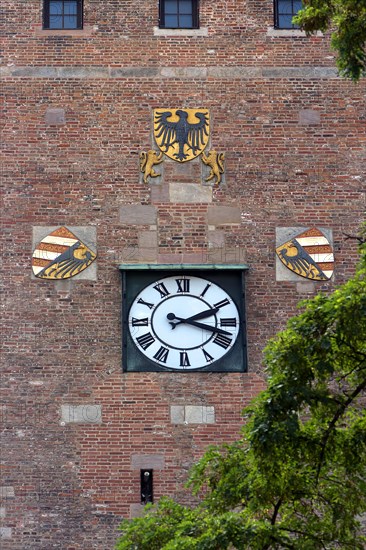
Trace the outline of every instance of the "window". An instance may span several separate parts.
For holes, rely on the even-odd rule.
[[[284,29],[292,29],[299,28],[298,25],[292,24],[292,19],[298,12],[302,7],[302,0],[274,0],[275,28]]]
[[[46,29],[82,29],[82,0],[44,0],[44,18],[43,27]]]
[[[182,29],[199,28],[198,15],[198,0],[160,0],[160,28]]]

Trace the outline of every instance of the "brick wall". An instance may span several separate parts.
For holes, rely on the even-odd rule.
[[[364,82],[355,85],[337,78],[327,37],[272,31],[272,1],[201,1],[200,30],[188,33],[158,31],[158,2],[85,1],[85,29],[66,33],[41,30],[41,1],[3,0],[5,56],[2,67],[2,90],[5,102],[3,163],[4,209],[2,232],[6,283],[4,300],[2,419],[3,423],[2,484],[0,512],[2,549],[112,549],[119,519],[140,513],[140,468],[154,468],[154,497],[169,494],[189,503],[190,496],[182,487],[189,468],[209,444],[236,439],[242,422],[240,411],[266,384],[261,362],[263,347],[295,311],[298,301],[321,290],[328,292],[352,275],[357,255],[354,243],[344,235],[356,233],[364,214],[365,132]],[[204,373],[121,373],[121,283],[118,265],[128,263],[245,263],[251,266],[246,276],[249,371],[244,374]],[[202,184],[199,160],[181,164],[165,161],[162,178],[147,185],[140,180],[139,152],[152,146],[152,110],[158,108],[209,108],[212,122],[211,146],[226,155],[225,182],[219,187]],[[323,283],[276,279],[276,228],[312,226],[326,229],[332,236],[336,264],[333,280]],[[83,228],[97,249],[97,270],[66,281],[42,281],[31,276],[31,254],[39,231],[60,226]]]

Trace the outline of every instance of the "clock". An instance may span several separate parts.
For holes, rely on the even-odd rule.
[[[124,371],[178,371],[182,372],[203,371],[226,371],[243,372],[246,364],[244,309],[244,299],[242,283],[242,272],[237,270],[218,272],[188,270],[170,271],[165,270],[147,271],[126,269],[123,273],[123,300],[123,361]]]

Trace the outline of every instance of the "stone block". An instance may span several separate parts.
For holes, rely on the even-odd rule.
[[[110,77],[113,78],[155,78],[159,76],[159,69],[152,67],[123,67],[119,68],[110,68]]]
[[[310,109],[299,110],[299,124],[302,125],[316,125],[320,124],[320,113],[317,111]]]
[[[141,231],[139,234],[138,239],[139,247],[144,248],[156,248],[158,244],[158,236],[157,231]]]
[[[300,282],[296,283],[296,291],[300,294],[309,295],[316,293],[317,289],[316,284],[314,281],[305,281],[304,279],[304,282]]]
[[[65,110],[62,108],[50,108],[46,110],[45,119],[45,121],[47,125],[62,125],[66,123],[65,114]]]
[[[178,38],[179,37],[189,36],[194,37],[204,36],[208,36],[208,27],[202,27],[199,29],[169,29],[154,27],[153,26],[154,36],[170,36]]]
[[[232,224],[241,224],[241,211],[239,207],[231,206],[226,206],[212,206],[208,208],[208,223],[216,226]]]
[[[221,248],[225,246],[225,231],[215,230],[213,231],[208,231],[208,244],[209,248]]]
[[[182,264],[183,262],[183,254],[181,253],[159,253],[158,256],[158,263],[165,264]]]
[[[167,159],[164,163],[164,181],[170,183],[170,182],[183,184],[184,183],[197,183],[201,182],[201,162],[198,158],[191,161],[184,163],[175,162]]]
[[[215,411],[213,406],[187,405],[172,405],[170,409],[171,422],[174,424],[208,424],[215,423]]]
[[[193,406],[187,405],[189,406],[185,406],[185,422],[189,424],[193,423],[198,424],[203,424],[214,423],[215,421],[214,407],[198,406]]]
[[[157,248],[147,248],[143,247],[138,249],[138,258],[137,262],[140,263],[154,263],[157,261],[158,253]]]
[[[1,486],[0,489],[0,499],[14,498],[15,496],[14,486]]]
[[[0,519],[4,519],[6,516],[6,508],[4,507],[0,507]]]
[[[269,27],[268,29],[267,27],[267,36],[274,37],[306,37],[306,32],[299,29],[274,29],[273,27]]]
[[[212,188],[206,186],[204,187],[198,184],[188,183],[170,183],[169,188],[170,202],[175,203],[212,203]]]
[[[220,248],[210,248],[206,250],[206,259],[205,263],[214,264],[232,264],[245,263],[247,262],[246,251],[243,246],[231,247],[224,246]]]
[[[178,405],[174,406],[174,405],[170,407],[170,413],[171,423],[176,424],[183,424],[185,419],[185,409],[183,405]]]
[[[164,469],[165,465],[165,456],[162,454],[131,454],[131,470],[144,469],[155,469],[160,470]]]
[[[145,510],[145,506],[141,504],[136,504],[131,504],[130,507],[130,519],[132,519],[138,517],[142,517],[144,514]]]
[[[147,225],[156,224],[157,214],[157,209],[153,206],[137,204],[133,204],[129,205],[120,207],[120,223],[128,225]]]
[[[169,186],[164,184],[162,185],[151,185],[150,190],[151,203],[165,203],[169,202]]]
[[[182,263],[187,264],[195,264],[210,263],[206,261],[206,249],[203,249],[199,252],[193,252],[183,253],[182,258]]]
[[[102,409],[101,405],[93,404],[74,405],[70,404],[65,404],[61,406],[61,423],[67,424],[72,423],[77,423],[100,424],[102,421]]]
[[[15,67],[11,72],[12,76],[20,77],[39,78],[57,78],[58,75],[56,67],[49,67],[45,66],[41,67],[37,66],[25,66],[23,67]]]
[[[12,528],[8,527],[0,527],[0,539],[7,540],[12,538]]]
[[[214,66],[207,69],[209,78],[232,79],[244,79],[259,78],[263,75],[260,67],[242,67]]]
[[[108,67],[97,67],[81,66],[77,67],[68,66],[64,67],[57,67],[57,74],[59,78],[95,79],[102,78],[104,79],[109,77],[109,71]]]
[[[55,281],[55,287],[57,291],[57,292],[62,293],[66,295],[70,295],[71,292],[74,286],[75,286],[73,281],[70,277],[69,279],[59,280]]]

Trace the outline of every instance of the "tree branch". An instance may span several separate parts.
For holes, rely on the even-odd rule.
[[[329,424],[327,429],[322,439],[321,446],[321,450],[317,469],[316,482],[318,485],[321,470],[324,460],[326,448],[328,442],[331,434],[337,423],[348,407],[353,401],[366,387],[366,377],[362,383],[357,386],[350,396],[337,411]]]

